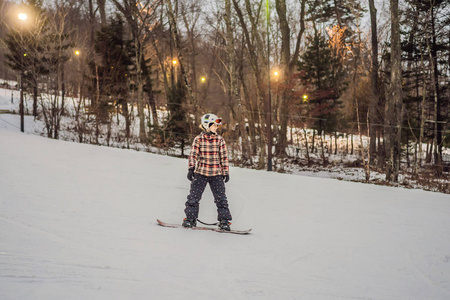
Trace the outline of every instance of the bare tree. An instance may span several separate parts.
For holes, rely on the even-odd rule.
[[[242,146],[241,150],[242,154],[242,164],[246,165],[251,163],[251,158],[250,147],[246,127],[244,107],[241,97],[238,80],[238,74],[235,47],[234,27],[232,21],[232,8],[230,0],[225,0],[225,16],[224,16],[226,27],[225,37],[226,41],[227,63],[227,67],[229,78],[229,91],[231,107],[236,109],[231,109],[235,113],[239,128],[239,132],[242,139]]]
[[[292,92],[293,73],[294,73],[300,50],[300,46],[305,28],[305,12],[306,0],[300,0],[301,8],[299,13],[300,17],[300,28],[296,36],[295,47],[291,53],[292,36],[291,32],[293,31],[287,17],[287,9],[286,0],[276,0],[276,9],[280,23],[281,41],[281,50],[280,61],[283,79],[283,85],[281,101],[280,126],[281,129],[278,137],[277,154],[284,156],[287,143],[287,129],[289,117],[289,109],[291,100],[293,96]]]
[[[263,81],[263,77],[267,72],[269,70],[264,70],[262,62],[267,61],[263,51],[264,47],[262,33],[257,29],[261,21],[261,12],[262,2],[258,3],[254,10],[249,0],[244,1],[248,20],[245,18],[239,2],[236,0],[232,0],[234,8],[237,14],[239,22],[244,34],[243,38],[247,49],[247,54],[250,61],[250,65],[255,84],[255,89],[258,107],[262,106],[265,109],[257,109],[259,121],[260,151],[259,168],[263,168],[265,162],[264,160],[267,142],[264,138],[263,124],[267,124],[268,112],[270,109],[268,106],[268,95],[265,91],[265,85]]]
[[[186,88],[188,98],[190,99],[192,107],[191,111],[196,117],[197,107],[198,107],[196,99],[193,94],[191,83],[189,79],[187,70],[186,69],[186,64],[184,56],[184,52],[182,48],[181,41],[181,34],[179,30],[176,14],[171,0],[165,0],[167,7],[167,11],[170,27],[171,35],[177,55],[179,64],[181,78],[183,79],[185,90]],[[191,127],[191,131],[193,130]],[[191,122],[188,123],[191,124]]]
[[[69,57],[69,53],[72,45],[68,38],[66,23],[67,12],[63,6],[57,6],[46,22],[48,29],[46,33],[46,38],[42,40],[42,48],[48,58],[45,60],[48,64],[47,68],[50,72],[48,79],[48,88],[46,96],[42,97],[40,102],[46,125],[48,137],[58,139],[61,127],[61,119],[64,114],[65,104],[65,95],[66,91],[64,71],[65,65]]]

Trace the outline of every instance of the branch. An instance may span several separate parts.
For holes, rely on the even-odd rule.
[[[300,16],[301,14],[300,23],[300,31],[297,37],[296,46],[293,54],[289,63],[289,69],[292,69],[294,66],[296,64],[300,49],[300,45],[303,34],[305,30],[305,9],[306,1],[308,0],[300,0],[301,2],[301,9]]]

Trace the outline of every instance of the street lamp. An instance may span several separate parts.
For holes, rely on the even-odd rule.
[[[26,57],[27,55],[28,54],[24,53],[22,59],[22,68],[20,72],[20,102],[19,106],[20,116],[20,126],[21,132],[24,132],[24,108],[23,89],[23,57]],[[21,40],[22,38],[23,31],[23,27],[22,25],[27,19],[27,14],[25,13],[19,13],[18,16],[19,21],[20,19],[21,25]]]
[[[171,73],[170,75],[172,84],[172,87],[176,81],[178,81],[176,77],[175,76],[176,72],[177,74],[177,66],[178,62],[177,59],[174,58],[171,60],[172,66],[170,69],[171,70],[170,74]]]
[[[202,76],[201,78],[201,82],[204,83],[206,82],[206,77]]]
[[[304,103],[308,101],[308,97],[305,93],[303,96],[303,101]]]
[[[76,50],[74,51],[75,55],[79,56],[80,55],[80,51],[78,50]]]

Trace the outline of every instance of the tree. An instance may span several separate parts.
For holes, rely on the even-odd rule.
[[[140,122],[139,125],[139,137],[142,142],[147,142],[146,125],[144,110],[144,87],[146,79],[143,75],[143,60],[145,60],[145,42],[149,37],[149,33],[155,25],[156,19],[156,6],[159,5],[159,1],[151,0],[142,1],[132,0],[112,0],[118,10],[122,13],[130,28],[133,37],[134,51],[134,56],[133,60],[135,65],[135,78],[137,90],[137,98],[138,114]]]
[[[338,110],[339,98],[346,86],[345,77],[346,76],[341,59],[326,39],[322,31],[315,30],[314,35],[307,37],[307,44],[309,45],[305,51],[301,56],[298,64],[298,68],[302,84],[309,87],[308,103],[314,106],[313,113],[313,117],[318,118],[314,123],[314,128],[318,130],[320,135],[325,131],[329,131],[334,129],[339,117]]]
[[[61,118],[65,110],[65,96],[66,92],[65,73],[65,63],[68,61],[73,45],[69,39],[70,32],[66,27],[66,19],[67,13],[64,6],[57,6],[48,17],[48,30],[43,45],[42,50],[46,55],[46,67],[49,71],[48,77],[49,86],[46,94],[49,99],[42,98],[40,102],[46,125],[48,137],[58,139],[60,130]]]
[[[420,156],[422,141],[428,139],[433,141],[427,157],[427,162],[433,161],[436,168],[437,175],[441,175],[442,169],[442,156],[443,134],[445,130],[449,104],[448,87],[445,83],[448,79],[448,59],[439,59],[450,52],[450,43],[448,35],[450,25],[448,13],[450,6],[449,1],[426,1],[408,0],[407,5],[403,13],[405,17],[402,22],[403,34],[402,47],[406,69],[404,80],[404,86],[405,95],[404,99],[406,112],[405,116],[409,124],[413,124],[420,130],[410,130],[416,138],[418,151]]]
[[[378,76],[379,78],[378,49],[378,40],[377,17],[377,9],[376,11],[374,0],[369,0],[370,15],[371,25],[371,35],[372,57],[372,61],[370,75],[371,73],[371,82],[372,96],[369,103],[369,117],[368,115],[369,123],[369,134],[370,138],[369,153],[371,160],[369,163],[373,163],[375,159],[376,149],[376,128],[375,124],[377,124],[379,119],[377,116],[377,107],[379,103],[379,83]]]
[[[300,50],[300,46],[305,29],[306,0],[300,1],[300,20],[299,18],[300,28],[296,37],[294,50],[291,53],[291,27],[289,24],[287,13],[287,6],[285,0],[276,0],[276,9],[280,24],[281,38],[281,45],[280,62],[283,78],[282,76],[283,83],[280,114],[280,130],[278,138],[277,151],[276,150],[277,155],[285,156],[285,151],[287,144],[287,129],[289,117],[289,112],[292,100],[294,96],[292,92],[293,81],[294,77],[295,65],[298,60]]]
[[[182,150],[181,155],[184,156],[184,148],[185,144],[189,126],[187,119],[187,114],[182,104],[186,96],[186,89],[183,82],[179,80],[172,86],[169,92],[168,102],[169,116],[165,130],[167,134],[166,139],[165,139],[168,146],[172,146],[179,141],[181,150]]]
[[[97,95],[94,99],[95,112],[97,116],[97,123],[102,122],[110,123],[109,115],[114,105],[121,108],[121,111],[125,119],[126,129],[125,129],[127,144],[129,143],[131,133],[130,130],[130,115],[128,110],[130,85],[130,70],[133,65],[132,59],[134,50],[132,46],[132,41],[125,38],[125,32],[124,23],[121,16],[117,15],[110,19],[109,23],[98,32],[95,42],[95,54],[99,59],[91,61],[90,66],[92,77],[91,93]]]
[[[244,105],[242,102],[240,90],[237,63],[234,32],[235,32],[233,24],[232,9],[231,0],[225,0],[225,11],[224,18],[226,27],[225,36],[226,43],[227,63],[226,61],[229,79],[229,85],[227,93],[230,98],[230,108],[232,112],[236,114],[236,118],[238,123],[239,131],[242,141],[241,154],[242,152],[242,165],[251,165],[251,156],[249,139],[246,127],[246,122],[245,118]]]
[[[402,107],[402,80],[401,57],[400,32],[400,25],[399,4],[398,0],[390,0],[391,24],[391,57],[390,61],[391,71],[389,93],[387,101],[386,114],[386,129],[387,133],[386,144],[386,152],[388,155],[388,160],[386,170],[386,180],[391,181],[398,182],[398,178],[400,167],[401,143]]]
[[[265,138],[264,129],[268,123],[269,114],[267,112],[272,109],[268,105],[268,93],[266,93],[267,89],[263,79],[268,70],[263,68],[267,61],[267,54],[264,50],[266,47],[263,41],[263,33],[257,30],[262,20],[262,16],[261,12],[262,2],[258,3],[254,9],[249,1],[245,1],[246,17],[244,14],[240,4],[238,0],[232,0],[233,6],[237,15],[243,34],[243,43],[245,44],[246,54],[249,60],[249,64],[255,88],[256,100],[256,107],[259,107],[256,111],[257,119],[254,123],[260,124],[259,128],[259,142],[260,156],[258,168],[263,168],[265,161],[267,140]]]
[[[10,68],[16,71],[20,74],[22,79],[30,89],[33,96],[33,114],[36,118],[38,114],[38,100],[39,76],[48,74],[49,70],[46,67],[46,53],[44,50],[47,25],[47,18],[41,1],[33,0],[27,0],[25,7],[25,11],[34,11],[33,17],[29,17],[26,24],[21,22],[20,26],[11,28],[5,39],[5,43],[9,52],[5,55],[7,64]]]

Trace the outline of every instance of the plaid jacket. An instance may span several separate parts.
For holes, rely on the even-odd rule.
[[[227,155],[227,149],[225,141],[219,134],[207,134],[203,132],[194,139],[189,157],[189,168],[195,168],[194,172],[206,176],[229,175],[229,161]]]

